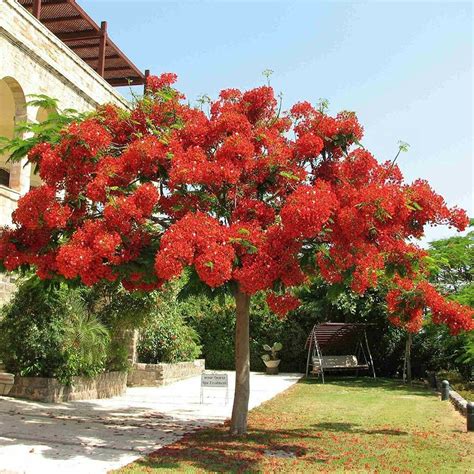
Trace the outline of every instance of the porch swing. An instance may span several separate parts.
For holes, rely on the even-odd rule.
[[[325,372],[340,371],[355,371],[357,376],[360,370],[370,372],[375,379],[376,375],[371,354],[366,331],[368,324],[354,323],[334,323],[328,322],[320,324],[313,327],[307,339],[305,348],[308,350],[307,356],[306,373],[307,378],[310,374],[320,376],[321,375],[322,382],[325,383]],[[347,354],[350,349],[349,356]]]

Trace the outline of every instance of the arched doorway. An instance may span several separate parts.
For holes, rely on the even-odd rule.
[[[4,136],[11,139],[14,135],[15,125],[26,120],[26,102],[24,93],[19,83],[13,77],[5,77],[0,80],[0,136]],[[22,183],[22,165],[19,163],[7,163],[8,156],[4,155],[0,155],[0,185],[6,186],[18,192],[24,191],[28,183]]]

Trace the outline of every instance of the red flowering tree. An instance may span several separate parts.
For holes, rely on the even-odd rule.
[[[184,103],[182,95],[172,87],[177,76],[168,74],[149,78],[148,93],[128,112],[106,104],[93,115],[68,125],[54,143],[40,143],[29,151],[29,160],[37,165],[44,184],[21,198],[13,217],[16,228],[4,231],[0,243],[0,261],[9,272],[20,267],[34,267],[41,278],[66,278],[92,285],[101,280],[120,280],[126,289],[148,291],[159,289],[165,282],[179,277],[189,267],[193,278],[214,291],[221,289],[234,293],[236,304],[236,385],[231,427],[233,434],[246,432],[249,391],[249,305],[252,294],[265,290],[269,307],[281,317],[299,305],[291,289],[303,284],[311,274],[320,273],[328,282],[349,284],[359,294],[376,285],[380,278],[391,282],[386,304],[392,321],[415,332],[420,327],[422,310],[430,308],[435,322],[447,324],[454,333],[473,328],[472,311],[442,297],[425,281],[424,254],[412,241],[422,236],[425,224],[447,224],[463,230],[468,220],[463,210],[449,208],[423,179],[407,185],[394,162],[380,163],[359,144],[363,131],[354,113],[342,112],[333,118],[306,102],[297,104],[281,116],[272,88],[264,86],[243,93],[236,89],[223,90],[207,114]]]

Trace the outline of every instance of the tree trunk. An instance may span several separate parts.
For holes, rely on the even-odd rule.
[[[235,367],[236,375],[235,390],[230,432],[234,435],[246,434],[247,428],[248,407],[250,390],[250,361],[249,338],[249,321],[250,297],[242,292],[238,289],[235,294],[236,308],[235,358]]]
[[[404,363],[404,367],[403,380],[407,382],[411,385],[412,383],[411,359],[411,357],[412,333],[408,332],[407,337],[406,343]]]

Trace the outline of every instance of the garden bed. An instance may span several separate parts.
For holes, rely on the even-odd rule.
[[[128,375],[127,386],[157,386],[166,385],[184,379],[201,374],[205,369],[205,359],[195,359],[197,360],[187,362],[167,363],[150,364],[142,363],[134,363]]]
[[[12,397],[23,398],[31,400],[53,403],[64,402],[76,400],[84,400],[106,398],[122,395],[126,389],[127,374],[124,372],[109,372],[101,374],[94,378],[80,377],[73,377],[71,385],[65,385],[59,382],[56,378],[30,377],[15,376],[15,381],[8,395]]]

